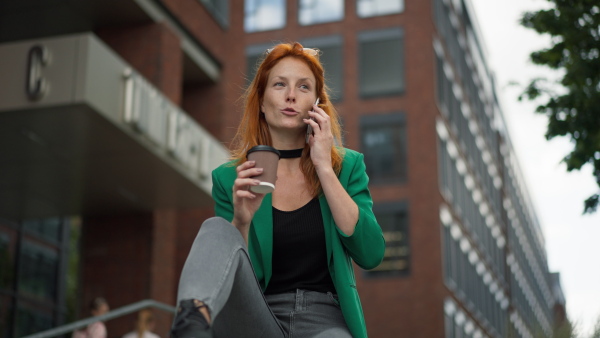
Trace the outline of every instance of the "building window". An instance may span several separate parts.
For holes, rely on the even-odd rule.
[[[359,46],[359,86],[361,96],[365,98],[372,97],[400,94],[404,92],[405,88],[404,53],[403,32],[402,28],[394,28],[390,29],[364,32],[358,34]]]
[[[454,290],[456,286],[455,273],[455,269],[454,265],[456,264],[454,249],[454,243],[450,233],[450,226],[442,226],[442,232],[443,254],[443,263],[444,279],[446,284],[450,289]]]
[[[229,10],[229,0],[199,0],[207,9],[215,19],[223,28],[227,28],[229,25],[229,18],[228,14]]]
[[[286,13],[286,0],[245,0],[245,16],[244,27],[246,32],[255,32],[279,29],[285,27]]]
[[[405,202],[389,202],[385,203],[379,203],[375,204],[373,210],[378,222],[382,229],[386,242],[386,248],[384,258],[381,264],[374,269],[365,272],[367,276],[375,277],[386,276],[403,276],[408,274],[410,269],[410,257],[408,219],[408,204]]]
[[[265,56],[266,50],[273,47],[274,43],[270,43],[266,44],[263,44],[248,46],[245,51],[246,55],[246,84],[249,85],[253,79],[259,66],[261,62]]]
[[[76,287],[68,292],[66,288],[67,280],[68,259],[78,254],[76,249],[69,250],[69,244],[78,245],[71,237],[73,224],[69,220],[61,218],[31,219],[18,222],[0,219],[0,337],[20,337],[61,325],[67,320],[74,320],[71,310],[75,307],[67,307],[67,296],[75,296]],[[70,272],[72,276],[77,276],[76,267]]]
[[[387,184],[407,181],[407,159],[406,130],[405,117],[403,113],[394,113],[384,115],[370,115],[362,116],[360,121],[361,127],[361,141],[362,145],[361,149],[365,156],[366,169],[372,183],[376,184],[380,183]]]
[[[343,0],[299,0],[299,15],[298,20],[301,25],[308,25],[342,20],[344,15],[344,4]]]
[[[58,267],[59,261],[56,249],[43,246],[31,241],[24,240],[20,254],[19,281],[19,293],[40,299],[52,301],[56,296],[56,287],[58,279]]]
[[[28,232],[35,235],[40,236],[47,240],[57,242],[61,241],[62,231],[62,220],[59,218],[48,218],[46,219],[35,219],[23,221],[23,229]]]
[[[36,303],[22,302],[17,306],[16,317],[15,333],[14,337],[22,337],[22,336],[50,329],[55,326],[53,317],[53,313],[45,308],[34,305]]]
[[[404,0],[357,0],[357,12],[358,16],[363,18],[384,15],[401,13],[404,9]]]
[[[0,270],[0,289],[9,289],[13,283],[14,273],[14,255],[11,249],[11,237],[9,233],[5,232],[0,229],[0,267],[2,267]]]
[[[332,35],[301,40],[302,45],[306,47],[319,49],[320,51],[319,59],[324,68],[326,85],[330,88],[330,99],[334,102],[338,102],[342,100],[343,94],[343,38],[339,35]]]

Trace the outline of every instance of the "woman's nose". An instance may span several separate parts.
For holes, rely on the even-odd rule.
[[[291,103],[295,103],[296,100],[293,91],[289,91],[287,97],[286,102]]]

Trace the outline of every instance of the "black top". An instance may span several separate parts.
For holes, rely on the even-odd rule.
[[[273,240],[272,277],[264,294],[274,294],[294,291],[300,289],[322,292],[330,292],[335,293],[335,288],[328,269],[324,227],[319,201],[316,197],[304,206],[294,211],[283,211],[273,208]]]

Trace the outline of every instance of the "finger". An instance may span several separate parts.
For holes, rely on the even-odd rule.
[[[254,167],[255,163],[256,165],[255,161],[247,161],[243,163],[236,167],[236,170],[239,174],[239,172],[247,169],[250,168]]]
[[[331,119],[330,118],[330,116],[326,113],[324,109],[323,109],[318,106],[314,106],[312,112],[317,114],[327,120]]]
[[[311,146],[311,149],[314,143],[314,135],[311,134],[309,137],[308,142],[310,148]]]
[[[236,196],[240,198],[245,198],[254,199],[258,196],[249,190],[237,190],[235,193]]]
[[[234,192],[242,190],[246,190],[251,186],[255,186],[260,184],[260,181],[258,180],[247,178],[239,178],[234,181],[233,190]]]
[[[313,118],[320,124],[329,124],[330,118],[327,114],[323,113],[324,114],[321,114],[317,112],[311,112],[313,111],[309,112],[309,116]]]
[[[311,135],[312,135],[316,132],[320,132],[320,125],[315,121],[311,119],[304,119],[304,122],[312,127],[312,131]]]
[[[239,171],[237,177],[240,178],[249,178],[254,177],[259,175],[263,172],[263,168],[251,168],[241,171]]]
[[[327,115],[323,109],[317,105],[313,105],[313,111],[317,112],[321,114]]]
[[[320,119],[322,120],[317,121],[312,121],[312,123],[308,122],[306,123],[310,123],[313,128],[314,135],[318,135],[322,133],[331,133],[331,127],[328,120],[324,119]],[[315,127],[313,123],[315,123],[316,122],[316,123],[318,127]]]

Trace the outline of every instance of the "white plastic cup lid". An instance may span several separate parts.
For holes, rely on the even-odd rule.
[[[253,192],[263,194],[271,193],[274,190],[275,186],[274,184],[267,182],[260,182],[259,185],[255,186],[251,186],[250,189]]]

